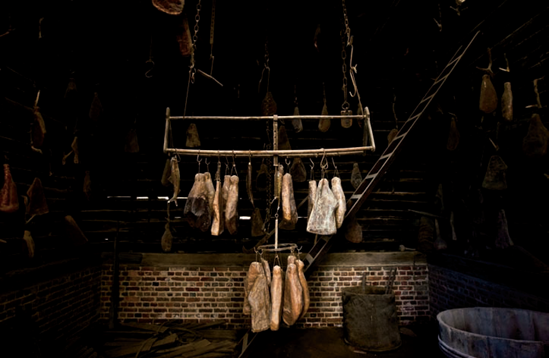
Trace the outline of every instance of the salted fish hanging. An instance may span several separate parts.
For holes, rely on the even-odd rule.
[[[352,185],[355,190],[359,187],[362,182],[362,177],[359,165],[356,161],[353,165],[353,168],[351,173],[351,177],[350,181]]]

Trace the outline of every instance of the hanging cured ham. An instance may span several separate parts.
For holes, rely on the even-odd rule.
[[[280,319],[282,315],[283,301],[284,275],[282,268],[278,265],[273,266],[273,275],[271,285],[271,313],[270,328],[272,331],[276,331],[279,329]]]
[[[337,232],[335,212],[338,206],[338,200],[330,189],[328,180],[324,178],[320,180],[317,190],[315,201],[307,226],[307,231],[311,233],[322,235],[331,235]]]
[[[252,207],[255,207],[253,195],[252,186],[252,178],[253,172],[252,163],[250,162],[249,161],[248,166],[246,181],[246,189],[248,197],[252,205]]]
[[[282,183],[282,220],[279,225],[280,228],[286,230],[294,230],[298,219],[297,210],[295,201],[293,188],[292,177],[288,172],[283,176]]]
[[[509,82],[505,82],[504,85],[504,90],[501,101],[501,106],[502,116],[505,120],[510,121],[514,120],[513,119],[513,96],[511,88],[511,83]]]
[[[228,224],[225,218],[225,214],[227,209],[227,204],[229,193],[230,184],[230,180],[231,176],[229,175],[225,175],[224,178],[222,189],[223,206],[223,210],[224,220],[223,218],[225,229],[228,230]]]
[[[289,326],[293,325],[299,318],[301,314],[303,306],[303,290],[299,278],[297,268],[295,263],[288,263],[284,288],[283,311],[283,321]]]
[[[198,173],[195,176],[195,181],[188,195],[187,201],[183,212],[190,226],[199,229],[204,232],[210,229],[211,219],[204,174]]]
[[[170,173],[169,180],[172,184],[174,187],[174,194],[170,200],[168,200],[168,203],[173,202],[171,201],[175,202],[176,206],[178,205],[177,203],[177,199],[178,195],[180,192],[180,173],[178,164],[177,159],[176,157],[172,157],[170,160]]]
[[[266,233],[263,230],[263,223],[264,223],[263,219],[261,215],[260,209],[256,207],[253,212],[251,218],[251,236],[254,237],[262,236]]]
[[[298,157],[293,160],[293,161],[291,166],[289,172],[291,175],[294,182],[305,182],[307,179],[307,174],[306,169],[302,161],[299,157]]]
[[[41,215],[49,213],[49,209],[44,192],[41,181],[37,176],[27,191],[27,195],[29,199],[29,202],[26,208],[26,215]]]
[[[484,74],[482,80],[481,85],[479,109],[483,112],[487,114],[494,112],[496,110],[498,103],[498,99],[497,94],[493,85],[491,81],[490,75]]]
[[[233,235],[237,233],[238,227],[238,218],[239,220],[238,209],[239,177],[235,175],[230,177],[230,184],[228,193],[228,197],[225,210],[225,217],[226,227],[230,234]]]
[[[182,13],[184,7],[185,1],[183,0],[152,0],[152,5],[153,3],[154,7],[163,12],[172,15],[178,15]]]
[[[222,234],[224,230],[225,226],[224,204],[223,200],[221,180],[216,180],[216,186],[215,193],[213,203],[213,217],[211,229],[211,233],[214,237]]]
[[[527,134],[523,140],[522,148],[525,155],[532,158],[541,157],[545,155],[547,151],[548,140],[549,134],[546,128],[543,124],[540,118],[539,114],[535,113],[530,120],[529,128]]]
[[[204,175],[205,181],[206,195],[208,200],[208,204],[210,215],[213,219],[213,205],[215,194],[215,188],[214,188],[212,180],[211,175],[209,172],[205,172]]]
[[[245,295],[243,309],[243,315],[251,315],[251,308],[249,300],[249,294],[259,274],[262,269],[262,265],[258,262],[252,262],[249,267],[244,285]]]
[[[191,34],[188,22],[187,16],[184,16],[180,26],[179,31],[176,37],[179,44],[179,48],[180,52],[183,57],[187,57],[191,55],[194,51],[192,41]]]
[[[314,206],[314,204],[316,197],[317,185],[316,181],[312,180],[309,181],[308,201],[308,212],[307,217],[309,221],[310,217],[310,216]]]
[[[494,155],[490,158],[484,179],[482,185],[483,188],[491,190],[503,190],[507,189],[506,175],[507,165],[499,155]]]
[[[16,185],[13,180],[11,174],[10,169],[8,164],[3,164],[4,172],[4,183],[2,188],[0,191],[0,212],[9,213],[16,212],[19,208],[19,204]]]
[[[172,249],[173,237],[170,226],[170,225],[169,221],[165,226],[165,231],[161,239],[161,247],[164,253],[165,252],[170,252]]]
[[[333,177],[331,181],[332,185],[332,190],[333,194],[337,200],[338,204],[335,212],[336,222],[336,227],[339,229],[342,225],[345,218],[346,208],[346,201],[344,193],[341,184],[341,179],[338,177]]]
[[[190,123],[187,130],[186,135],[186,146],[190,148],[200,147],[202,145],[201,144],[196,124],[192,123]]]
[[[297,133],[301,132],[303,130],[303,126],[302,121],[300,118],[297,118],[292,120],[292,124],[294,129],[294,132]],[[293,115],[295,116],[299,116],[300,114],[298,106],[295,106]]]
[[[296,264],[298,272],[298,276],[300,284],[301,284],[303,296],[303,306],[300,318],[303,318],[307,312],[310,304],[310,295],[307,282],[304,273],[304,264],[300,259],[296,259]]]
[[[255,333],[268,330],[270,326],[271,314],[271,305],[270,292],[265,272],[261,267],[253,285],[250,289],[248,299],[251,309],[251,330]]]
[[[260,258],[263,268],[264,272],[266,277],[267,283],[270,288],[271,284],[271,272],[270,267],[268,261],[262,257]]]
[[[352,185],[355,190],[359,187],[363,179],[362,178],[361,172],[358,163],[354,163],[353,166],[352,172],[351,173],[351,177],[350,181]]]

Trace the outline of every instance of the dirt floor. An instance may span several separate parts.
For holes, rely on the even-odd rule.
[[[444,357],[438,347],[437,337],[438,326],[430,324],[425,324],[418,326],[409,326],[401,329],[401,335],[402,345],[396,350],[385,352],[360,352],[346,344],[344,340],[344,332],[342,328],[302,329],[284,329],[274,332],[268,331],[258,334],[242,358],[284,358],[288,357],[311,358],[335,358],[372,357],[391,358],[414,357],[430,357],[435,358]]]

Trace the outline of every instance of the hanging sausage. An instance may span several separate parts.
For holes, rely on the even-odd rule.
[[[176,206],[178,205],[177,203],[177,199],[178,195],[180,192],[180,173],[177,159],[175,156],[170,159],[170,173],[169,180],[172,184],[174,187],[174,194],[171,199],[168,200],[168,203],[173,202],[171,201],[175,202]],[[195,181],[196,183],[196,179],[195,177]]]
[[[511,88],[511,83],[509,82],[505,82],[504,85],[504,90],[501,101],[501,106],[502,116],[505,120],[510,121],[514,120],[513,119],[513,96]]]
[[[251,160],[248,163],[248,167],[246,181],[246,189],[248,198],[250,201],[253,207],[255,208],[252,187],[252,178],[253,170]]]
[[[214,237],[222,234],[224,230],[225,226],[224,204],[223,197],[221,181],[216,179],[216,186],[214,198],[213,203],[213,217],[211,229],[211,233]]]
[[[338,200],[330,189],[328,180],[324,178],[320,180],[316,193],[316,196],[314,204],[307,226],[307,231],[311,233],[322,235],[328,235],[335,234],[337,230],[336,224],[335,211],[339,205]]]
[[[282,219],[279,225],[280,228],[286,230],[294,230],[298,219],[297,210],[294,195],[293,188],[292,177],[288,172],[283,176],[282,183]]]

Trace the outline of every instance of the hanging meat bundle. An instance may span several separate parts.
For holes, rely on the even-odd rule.
[[[9,213],[16,212],[19,208],[19,203],[17,193],[17,188],[12,178],[8,163],[3,165],[4,171],[4,183],[2,188],[0,191],[0,212]]]
[[[197,228],[204,232],[210,228],[211,220],[209,205],[205,180],[205,175],[198,172],[195,176],[195,180],[193,186],[190,191],[184,208],[184,215],[187,219],[188,222],[191,227]]]
[[[280,228],[286,230],[294,230],[298,219],[297,210],[295,201],[293,188],[292,177],[288,172],[283,176],[282,183],[282,220],[279,225]]]
[[[351,178],[350,180],[352,185],[355,190],[359,187],[363,179],[362,178],[361,172],[358,163],[354,163],[353,166],[353,168],[351,174]]]
[[[238,229],[238,218],[239,220],[238,209],[239,177],[235,175],[230,177],[230,185],[228,191],[228,196],[226,204],[225,213],[225,221],[226,227],[231,235],[235,234]]]
[[[276,331],[279,329],[280,319],[281,318],[283,305],[282,304],[283,297],[284,279],[284,273],[282,269],[278,264],[273,267],[273,275],[271,285],[271,315],[270,328],[272,331]]]
[[[507,189],[506,175],[507,165],[499,155],[494,155],[490,158],[487,169],[482,185],[483,188],[491,190],[503,190]]]
[[[299,157],[298,157],[293,160],[293,161],[291,166],[289,172],[291,175],[294,182],[305,182],[307,179],[307,174],[306,169],[302,161]]]
[[[41,181],[37,176],[27,191],[27,195],[29,199],[29,202],[26,208],[26,214],[32,216],[37,215],[41,215],[49,213],[49,209],[47,203],[44,193]]]
[[[310,180],[309,182],[308,201],[308,212],[307,217],[309,221],[310,217],[310,216],[314,206],[314,202],[316,198],[317,185],[315,180]]]
[[[332,183],[332,190],[333,194],[337,200],[338,204],[335,212],[336,222],[336,227],[339,229],[342,225],[345,217],[346,209],[346,202],[344,193],[341,184],[341,179],[338,177],[333,177],[331,181]]]
[[[177,159],[176,157],[172,157],[170,160],[170,167],[169,182],[171,182],[174,187],[174,194],[171,199],[168,200],[168,203],[173,202],[171,201],[175,202],[176,206],[178,205],[177,203],[177,199],[178,195],[180,192],[180,173],[178,164]]]
[[[549,133],[546,128],[543,124],[540,118],[539,114],[535,113],[530,120],[529,128],[527,134],[523,140],[522,148],[525,155],[532,158],[541,157],[545,155],[547,151],[547,147],[548,143]]]
[[[303,289],[300,282],[297,268],[295,263],[290,263],[290,259],[288,263],[284,288],[283,303],[283,319],[286,324],[290,326],[294,324],[300,317],[303,307]]]
[[[161,247],[164,253],[165,252],[170,252],[172,249],[173,237],[170,226],[170,225],[169,221],[165,226],[165,231],[161,239]]]
[[[489,74],[484,74],[482,80],[481,84],[480,97],[479,109],[483,112],[487,114],[494,112],[496,110],[498,103],[498,99],[497,94],[493,85]]]
[[[248,167],[246,181],[246,189],[248,198],[250,201],[253,207],[255,208],[252,187],[252,180],[253,170],[251,160],[248,164]]]
[[[225,226],[225,215],[224,210],[225,204],[223,200],[222,186],[220,180],[216,180],[216,186],[214,198],[213,203],[213,217],[211,229],[211,233],[214,237],[222,234],[224,230]]]
[[[320,180],[316,193],[316,196],[314,204],[307,226],[307,231],[311,233],[322,235],[328,235],[335,234],[337,230],[335,212],[339,204],[338,200],[333,193],[329,186],[328,180],[324,178]]]
[[[504,92],[501,99],[501,106],[502,116],[505,120],[510,121],[514,120],[513,119],[513,96],[511,88],[511,83],[509,82],[505,82],[504,85]]]
[[[253,266],[254,271],[252,275],[256,276],[252,286],[248,285],[249,289],[248,299],[250,307],[252,332],[256,333],[270,329],[271,313],[271,304],[270,291],[265,271],[263,267],[264,266],[259,263]]]

